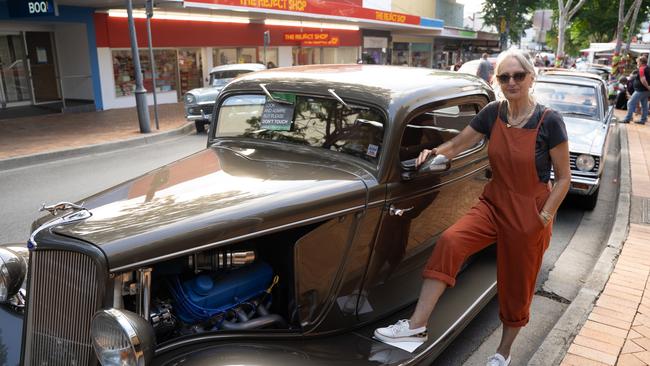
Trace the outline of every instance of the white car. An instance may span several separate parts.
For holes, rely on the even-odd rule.
[[[231,64],[214,67],[210,73],[209,86],[207,87],[193,89],[187,92],[184,97],[185,113],[187,120],[196,122],[195,123],[197,133],[205,132],[205,126],[209,125],[216,98],[225,85],[238,76],[252,72],[265,70],[266,66],[256,63],[243,63],[239,64]]]

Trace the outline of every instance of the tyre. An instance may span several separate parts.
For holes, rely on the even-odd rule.
[[[208,121],[202,120],[195,120],[195,124],[196,132],[199,133],[205,133],[206,131],[206,124],[208,124]]]
[[[599,188],[598,188],[590,195],[581,197],[581,201],[582,207],[586,210],[593,210],[597,204],[599,192]]]

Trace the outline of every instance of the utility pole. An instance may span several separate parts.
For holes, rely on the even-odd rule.
[[[159,130],[159,124],[157,106],[157,100],[156,81],[157,77],[156,66],[153,50],[151,31],[151,19],[153,16],[153,9],[154,5],[153,0],[146,0],[146,7],[148,42],[149,56],[150,60],[150,64],[152,75],[152,88],[154,108],[154,116],[156,129]]]
[[[133,63],[135,76],[136,86],[135,94],[137,111],[140,130],[141,133],[147,133],[151,132],[149,114],[146,95],[146,90],[143,85],[143,78],[139,55],[136,32],[135,31],[135,26],[133,17],[132,0],[126,0],[127,11],[131,45]]]

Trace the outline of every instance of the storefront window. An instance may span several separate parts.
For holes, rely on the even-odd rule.
[[[330,48],[324,47],[322,51],[323,53],[323,63],[328,64],[345,64],[356,63],[358,56],[358,47],[348,47]]]
[[[214,66],[227,65],[225,64],[247,63],[251,63],[258,62],[257,55],[257,48],[213,48],[213,60]]]
[[[180,94],[182,95],[192,89],[202,87],[203,84],[202,79],[202,70],[200,52],[198,49],[187,49],[178,51],[178,59],[180,83]]]
[[[404,66],[409,65],[409,43],[403,42],[394,42],[393,45],[393,50],[392,65],[402,65]]]
[[[256,48],[240,48],[238,54],[238,63],[253,63],[258,61],[256,52]]]
[[[272,65],[279,66],[279,63],[278,48],[273,48],[267,47],[266,50],[266,64],[268,65],[269,62],[272,62]],[[260,61],[264,62],[264,48],[261,46],[258,50]]]
[[[131,51],[127,50],[112,50],[115,84],[115,93],[117,97],[132,95],[136,89],[135,80],[135,75]],[[177,90],[177,59],[176,50],[154,50],[154,55],[157,73],[156,86],[157,91],[162,92]],[[150,92],[153,88],[153,84],[152,75],[149,64],[149,58],[148,51],[140,51],[140,60],[144,78],[143,83],[145,88]]]
[[[300,65],[321,64],[321,48],[312,47],[302,48],[298,47],[294,47],[292,51],[293,53],[293,59],[294,65]]]
[[[417,67],[431,67],[431,51],[432,45],[428,43],[411,43],[411,65]]]

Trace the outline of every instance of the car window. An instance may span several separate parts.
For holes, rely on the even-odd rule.
[[[210,85],[219,87],[224,86],[233,79],[241,75],[252,72],[251,70],[226,70],[214,72],[210,74]]]
[[[401,140],[400,149],[400,161],[411,159],[417,157],[422,150],[434,148],[458,135],[470,122],[480,109],[479,105],[472,103],[465,103],[467,104],[447,105],[422,112],[410,120],[407,124]]]
[[[282,99],[290,100],[293,104],[281,104],[270,101],[264,95],[242,95],[228,97],[222,104],[219,110],[216,128],[216,137],[241,137],[277,141],[285,143],[318,147],[351,155],[376,164],[381,154],[385,120],[381,112],[373,108],[352,105],[348,109],[336,100],[291,94],[283,94]]]
[[[537,101],[563,114],[576,116],[587,119],[600,120],[599,116],[600,106],[602,102],[599,98],[595,87],[560,83],[552,83],[539,81],[535,83],[534,92]]]

